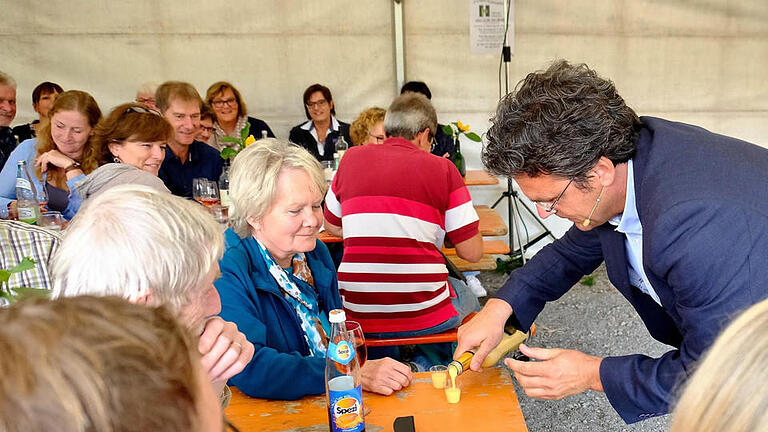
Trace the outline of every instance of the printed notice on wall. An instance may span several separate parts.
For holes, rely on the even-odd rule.
[[[470,51],[474,54],[500,54],[503,46],[505,30],[505,15],[504,0],[469,0],[470,13],[469,17],[470,21]],[[507,36],[512,52],[514,52],[514,15],[513,10],[514,0],[509,0],[509,6],[510,10],[509,19],[509,28],[507,32]]]

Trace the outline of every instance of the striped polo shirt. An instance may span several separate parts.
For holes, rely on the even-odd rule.
[[[401,138],[389,138],[383,144],[354,147],[346,152],[326,198],[325,218],[331,223],[343,227],[344,255],[338,271],[339,288],[348,319],[359,321],[366,333],[420,330],[442,323],[457,314],[451,303],[452,292],[447,281],[448,272],[440,251],[446,235],[455,245],[478,234],[478,218],[463,179],[450,161],[420,150],[410,142]]]

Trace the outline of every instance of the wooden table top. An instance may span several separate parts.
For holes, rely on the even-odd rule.
[[[513,432],[528,431],[512,384],[512,378],[506,369],[493,367],[478,373],[469,371],[457,378],[457,384],[461,389],[461,402],[457,404],[447,404],[443,389],[434,389],[428,373],[417,373],[411,386],[390,396],[383,396],[365,392],[363,404],[372,410],[365,418],[367,431],[393,431],[394,418],[413,415],[416,432],[439,432],[459,430],[472,431],[476,430]],[[232,387],[233,397],[225,412],[228,419],[242,431],[292,431],[328,431],[328,416],[325,396],[309,396],[296,401],[273,401],[249,397]]]
[[[464,178],[464,182],[466,186],[481,185],[494,185],[499,183],[499,179],[488,172],[484,170],[467,170]]]

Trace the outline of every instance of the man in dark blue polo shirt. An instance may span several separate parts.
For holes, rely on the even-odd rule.
[[[200,112],[202,100],[194,87],[188,83],[175,81],[169,81],[158,87],[156,94],[156,104],[158,108],[174,129],[174,136],[168,143],[168,149],[158,174],[170,191],[175,195],[191,198],[193,178],[206,178],[213,181],[218,181],[222,171],[223,163],[218,151],[204,143],[194,140],[200,128]]]

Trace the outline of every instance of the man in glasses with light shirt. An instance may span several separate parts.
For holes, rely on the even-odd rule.
[[[188,83],[176,81],[169,81],[159,86],[156,93],[156,104],[161,113],[171,125],[174,130],[173,138],[168,141],[168,147],[158,175],[174,195],[192,198],[192,184],[194,178],[204,178],[217,182],[221,174],[223,166],[223,160],[216,149],[195,139],[199,132],[202,100],[194,87]]]
[[[631,303],[653,337],[673,348],[657,359],[640,354],[601,358],[573,350],[520,347],[523,354],[540,361],[528,363],[507,359],[506,364],[529,396],[545,399],[558,399],[588,390],[604,392],[612,405],[627,424],[667,413],[674,396],[674,387],[687,377],[700,355],[709,347],[720,330],[742,310],[768,296],[768,150],[694,126],[651,117],[638,117],[619,95],[613,84],[586,66],[558,61],[546,70],[530,74],[498,105],[482,156],[484,164],[494,173],[512,177],[526,196],[535,201],[541,218],[555,214],[575,224],[562,238],[547,246],[517,271],[472,321],[459,328],[457,354],[478,347],[470,368],[477,370],[489,351],[499,342],[505,322],[527,330],[548,301],[555,301],[604,262],[612,285]]]

